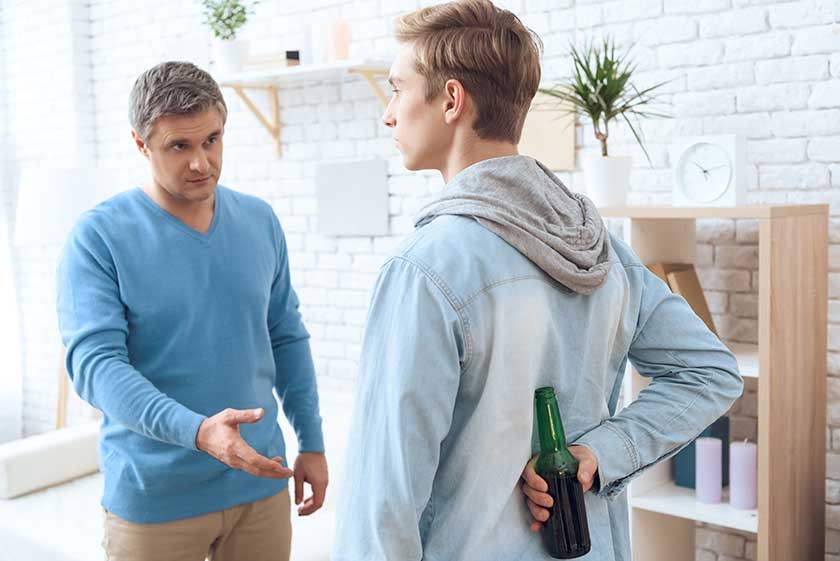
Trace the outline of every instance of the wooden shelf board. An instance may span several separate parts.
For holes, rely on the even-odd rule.
[[[728,502],[728,489],[724,490],[723,502],[719,504],[706,504],[697,502],[694,489],[679,487],[672,483],[667,483],[639,495],[632,495],[630,500],[631,508],[644,510],[752,533],[758,533],[758,515],[757,510],[742,510],[732,507]]]
[[[219,76],[218,81],[223,86],[255,87],[284,86],[301,83],[343,79],[350,72],[369,72],[383,75],[387,75],[389,68],[389,64],[385,62],[364,59],[340,61],[322,64],[302,65],[251,70],[228,76]]]
[[[606,218],[665,219],[695,218],[699,219],[706,218],[775,218],[787,216],[828,215],[828,205],[815,205],[746,205],[734,207],[681,207],[659,206],[635,206],[605,207],[599,208],[600,214]]]

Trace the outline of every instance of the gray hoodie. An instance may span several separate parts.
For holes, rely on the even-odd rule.
[[[611,246],[608,232],[594,204],[582,194],[573,193],[544,165],[530,157],[518,155],[488,159],[470,166],[452,178],[440,196],[421,209],[416,222],[418,228],[440,215],[472,216],[483,226],[503,239],[561,284],[576,293],[591,294],[603,285],[610,268]]]

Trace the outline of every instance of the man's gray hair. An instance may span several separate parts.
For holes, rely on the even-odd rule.
[[[159,64],[141,74],[135,82],[130,95],[129,119],[133,128],[144,141],[148,141],[148,136],[156,119],[171,115],[188,115],[202,112],[214,106],[219,110],[224,124],[227,117],[227,108],[218,84],[208,73],[191,63],[170,61]]]

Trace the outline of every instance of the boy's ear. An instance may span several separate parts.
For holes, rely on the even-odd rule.
[[[451,124],[458,120],[466,112],[467,104],[467,95],[463,86],[459,80],[455,79],[448,79],[444,85],[444,116],[446,124]]]

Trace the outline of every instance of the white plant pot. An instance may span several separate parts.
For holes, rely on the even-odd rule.
[[[626,156],[613,156],[603,157],[599,155],[582,156],[582,165],[587,196],[599,207],[614,206],[622,206],[626,204],[627,193],[629,189],[629,180],[632,161],[632,157]]]
[[[214,66],[217,74],[222,75],[229,75],[241,72],[243,66],[243,62],[247,54],[247,43],[243,41],[231,41],[215,40],[213,44]]]

